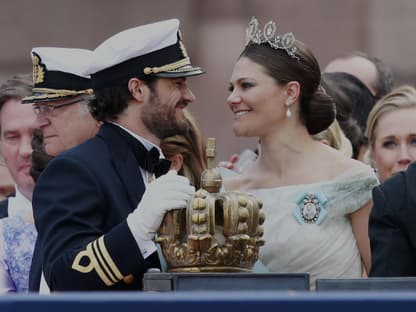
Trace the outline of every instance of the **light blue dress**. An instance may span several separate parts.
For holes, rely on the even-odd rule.
[[[10,291],[23,292],[28,292],[28,284],[30,268],[37,234],[34,224],[19,216],[15,216],[13,217],[9,217],[2,220],[2,228],[4,241],[5,263],[8,267]]]
[[[31,203],[17,190],[15,197],[9,198],[9,217],[0,219],[0,293],[16,292],[23,293],[28,292],[28,282],[30,269],[37,232],[33,220],[33,216]]]
[[[362,276],[362,267],[360,255],[355,237],[353,233],[349,215],[359,209],[372,198],[372,190],[379,182],[372,169],[368,167],[361,166],[343,174],[333,180],[316,183],[250,190],[247,191],[263,201],[263,207],[266,217],[264,225],[264,233],[265,245],[261,247],[259,259],[269,272],[290,273],[310,273],[310,288],[314,290],[316,278],[358,278]],[[258,263],[255,268],[259,267],[264,272],[264,268]]]

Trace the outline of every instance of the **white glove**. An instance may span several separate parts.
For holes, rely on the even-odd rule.
[[[144,240],[152,240],[160,225],[166,212],[173,209],[178,209],[185,208],[189,200],[194,193],[195,189],[186,177],[178,175],[176,171],[170,170],[168,173],[160,177],[149,183],[138,206],[127,218],[127,222],[131,232],[133,233],[134,237]]]

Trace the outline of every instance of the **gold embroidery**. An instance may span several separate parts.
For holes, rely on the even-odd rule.
[[[167,72],[175,70],[181,67],[186,65],[190,65],[190,61],[189,57],[187,57],[179,61],[159,67],[145,67],[144,70],[144,74],[146,75],[153,74],[151,73],[156,74],[160,72]]]
[[[33,92],[45,93],[49,93],[62,94],[68,95],[87,94],[93,94],[93,89],[75,90],[60,89],[42,88],[33,88]]]
[[[114,284],[114,283],[109,280],[98,263],[96,258],[92,249],[92,243],[89,243],[86,248],[86,250],[84,250],[78,253],[74,260],[72,265],[72,269],[82,273],[89,273],[94,269],[103,282],[108,286],[110,286]],[[89,259],[90,263],[86,266],[81,265],[80,262],[81,261],[83,257],[87,257]]]
[[[41,99],[53,99],[61,97],[72,96],[74,96],[82,94],[86,94],[90,95],[94,93],[92,89],[87,89],[78,91],[74,90],[61,90],[45,88],[33,88],[33,93],[43,93],[40,95],[33,95],[24,97],[23,100],[25,102],[29,102],[36,99],[38,100]]]
[[[102,235],[99,239],[92,242],[87,245],[86,249],[78,253],[75,258],[72,265],[72,269],[82,273],[89,273],[94,269],[98,275],[101,279],[107,286],[111,286],[123,279],[124,277],[119,270],[110,256],[106,248],[104,242]],[[89,261],[89,264],[85,266],[80,263],[83,257],[87,257]]]
[[[35,85],[40,83],[44,82],[45,74],[44,69],[41,64],[40,58],[36,54],[32,54],[33,73],[33,82]]]
[[[184,57],[189,58],[187,51],[182,41],[182,36],[180,31],[180,29],[178,33],[179,37],[179,42],[180,48],[184,56]]]
[[[94,267],[94,264],[90,257],[88,247],[90,245],[88,245],[86,250],[84,250],[78,253],[76,256],[72,265],[72,268],[82,273],[87,273],[91,272]],[[79,265],[81,260],[85,255],[89,260],[89,264],[86,266]]]
[[[92,244],[93,249],[95,252],[96,258],[98,263],[106,274],[106,276],[108,276],[112,283],[115,283],[119,281],[114,277],[114,276],[102,258],[100,251],[97,245],[97,240],[95,240]]]
[[[100,249],[103,256],[113,273],[118,281],[123,279],[124,277],[119,270],[116,265],[113,261],[105,246],[103,236],[98,239],[99,250]]]

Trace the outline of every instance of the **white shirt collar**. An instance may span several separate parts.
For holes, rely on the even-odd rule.
[[[119,127],[127,132],[135,138],[144,145],[147,150],[150,151],[154,146],[159,152],[159,158],[165,158],[165,157],[160,147],[154,144],[148,140],[138,135],[126,128],[119,124],[115,122],[110,122],[113,124]]]
[[[13,197],[9,197],[8,204],[8,215],[11,216],[22,215],[28,213],[32,213],[32,204],[19,190],[17,185],[15,185],[15,196]]]

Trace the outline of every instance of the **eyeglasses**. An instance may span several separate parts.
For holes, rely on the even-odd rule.
[[[33,108],[36,115],[52,115],[55,110],[63,107],[71,105],[77,103],[81,101],[82,100],[78,98],[78,99],[68,102],[60,104],[55,105],[41,104],[33,104]]]

